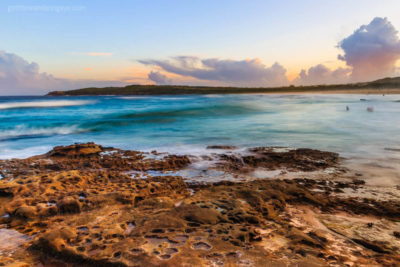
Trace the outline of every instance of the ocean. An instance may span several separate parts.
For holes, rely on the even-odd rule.
[[[53,146],[92,141],[102,145],[134,150],[167,152],[181,154],[205,154],[207,145],[234,145],[242,148],[260,146],[306,147],[337,152],[344,157],[379,158],[399,159],[400,139],[400,95],[338,95],[320,94],[276,95],[266,94],[264,95],[193,95],[171,96],[98,96],[64,97],[31,96],[15,97],[0,97],[0,159],[23,158],[48,152]],[[372,112],[366,110],[372,108]]]

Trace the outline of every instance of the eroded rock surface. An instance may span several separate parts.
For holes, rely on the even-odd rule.
[[[303,148],[297,149],[291,149],[279,147],[259,147],[250,149],[246,155],[234,154],[224,154],[220,156],[223,161],[220,165],[222,168],[230,170],[243,171],[253,170],[255,168],[265,168],[271,170],[285,168],[290,171],[313,171],[334,166],[339,162],[339,155],[336,153]]]
[[[185,177],[164,175],[160,176],[148,175],[144,178],[133,178],[129,172],[163,171],[167,172],[183,169],[191,163],[190,156],[181,156],[114,149],[88,143],[55,148],[47,154],[26,159],[0,161],[0,172],[4,178],[0,182],[1,216],[1,231],[18,236],[17,242],[7,254],[0,254],[0,264],[6,265],[15,262],[22,265],[63,266],[327,266],[395,266],[399,264],[400,234],[400,203],[395,200],[379,201],[375,199],[359,197],[346,197],[341,194],[344,190],[358,190],[364,186],[364,182],[356,177],[344,181],[309,179],[257,179],[245,182],[187,183]],[[221,154],[217,168],[240,173],[259,167],[270,169],[286,168],[291,170],[312,171],[335,167],[339,164],[339,156],[334,153],[306,149],[256,148],[243,155],[235,154]]]

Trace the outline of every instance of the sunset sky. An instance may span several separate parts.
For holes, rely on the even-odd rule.
[[[377,79],[383,77],[400,75],[400,43],[397,31],[400,27],[400,2],[396,0],[343,0],[327,1],[323,0],[281,1],[253,0],[194,0],[76,1],[0,1],[0,95],[27,94],[40,94],[51,90],[70,89],[91,86],[126,85],[134,83],[149,84],[229,85],[242,86],[266,86],[353,82]]]

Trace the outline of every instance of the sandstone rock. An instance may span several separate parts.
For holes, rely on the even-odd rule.
[[[185,220],[201,224],[211,224],[213,225],[224,220],[220,213],[212,209],[205,208],[199,207],[196,205],[183,205],[181,206],[180,206],[175,209],[177,214],[185,219]]]
[[[279,149],[267,147],[256,148],[250,149],[251,154],[242,155],[240,154],[224,154],[220,156],[223,161],[219,166],[225,169],[240,171],[238,170],[246,171],[261,167],[272,170],[285,168],[294,171],[313,171],[335,166],[339,163],[339,155],[336,153],[303,148],[299,149],[287,149],[279,148]]]
[[[49,249],[50,254],[51,253],[55,253],[63,251],[67,246],[67,243],[73,239],[76,235],[74,231],[71,228],[67,227],[61,227],[63,228],[53,230],[46,232],[43,236],[38,239],[38,245],[37,243],[38,248],[43,249]]]
[[[60,200],[57,204],[59,210],[61,214],[70,213],[79,213],[81,210],[81,206],[80,202],[76,199],[70,196],[66,196],[68,197],[64,197],[61,201]]]
[[[54,147],[53,150],[47,154],[51,157],[81,157],[93,155],[96,155],[102,151],[102,147],[93,143],[87,143],[85,144],[76,144],[68,146],[63,147],[63,146]]]
[[[299,230],[295,228],[292,228],[289,232],[288,238],[289,237],[292,241],[294,243],[299,243],[304,244],[308,246],[321,248],[325,247],[325,245],[323,241],[314,234],[315,235],[308,235]]]
[[[210,145],[212,146],[207,146],[207,149],[216,149],[229,150],[233,150],[237,148],[236,146],[224,145]]]
[[[25,219],[31,219],[37,216],[36,209],[36,207],[32,206],[23,205],[15,210],[14,215],[17,217]]]
[[[27,261],[36,267],[43,258],[52,260],[55,255],[62,264],[87,264],[93,266],[285,266],[327,266],[359,266],[372,265],[395,266],[399,263],[396,233],[400,228],[396,221],[400,220],[400,203],[396,201],[380,201],[362,198],[344,198],[333,194],[335,190],[358,189],[366,185],[356,179],[347,182],[326,180],[300,179],[286,180],[264,179],[235,182],[224,181],[216,183],[186,183],[183,177],[165,175],[189,166],[191,157],[129,151],[103,147],[90,143],[56,148],[47,154],[22,160],[0,161],[0,172],[7,175],[0,181],[1,213],[0,224],[23,233],[31,247],[24,255],[11,255],[14,260]],[[218,156],[222,160],[216,169],[223,170],[232,175],[250,173],[256,166],[269,169],[284,168],[291,170],[313,171],[336,166],[339,160],[337,154],[307,149],[254,148],[246,156],[233,152]],[[355,224],[353,218],[347,223],[332,221],[339,216],[337,210],[352,217],[354,213],[369,215],[368,220],[360,220],[360,224]],[[159,176],[147,174],[147,170],[159,170]],[[380,223],[372,221],[376,217],[389,219]],[[333,232],[319,231],[321,227],[328,227]],[[310,214],[302,214],[303,209],[310,210]],[[373,222],[370,228],[368,222]]]

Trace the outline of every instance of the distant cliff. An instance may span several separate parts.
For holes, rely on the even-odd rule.
[[[234,94],[257,93],[286,93],[307,92],[324,93],[322,92],[339,91],[355,91],[383,89],[398,89],[400,94],[400,77],[394,78],[386,78],[370,82],[348,84],[330,85],[299,86],[256,88],[234,87],[216,87],[194,86],[162,85],[130,85],[123,87],[85,88],[66,91],[54,91],[46,94],[50,96],[67,96],[90,95],[166,95],[201,94]]]

